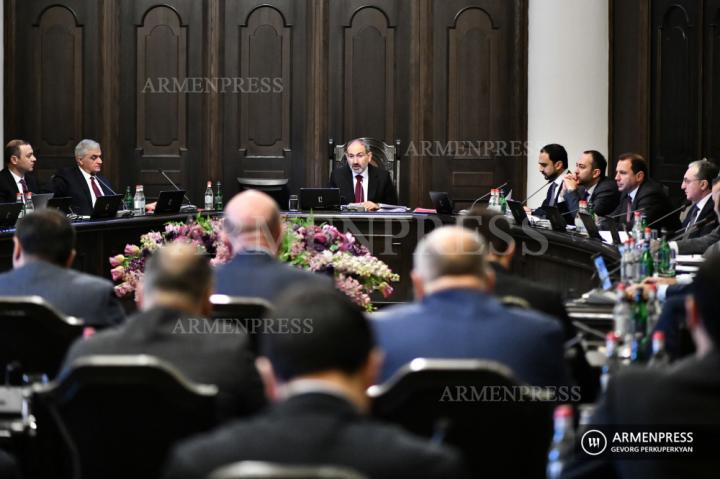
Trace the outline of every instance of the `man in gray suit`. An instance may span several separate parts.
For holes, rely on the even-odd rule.
[[[14,270],[0,274],[0,296],[20,296],[39,295],[62,313],[83,319],[86,325],[103,327],[117,324],[123,321],[124,315],[123,309],[114,293],[113,286],[109,280],[78,272],[70,268],[75,257],[75,231],[64,215],[53,209],[45,209],[31,214],[18,221],[14,237],[13,262]]]

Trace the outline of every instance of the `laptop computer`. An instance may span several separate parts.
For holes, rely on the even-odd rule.
[[[90,216],[91,219],[114,218],[116,217],[117,213],[121,206],[123,197],[122,195],[108,195],[97,198],[92,212]]]
[[[588,214],[589,213],[577,212],[588,234],[589,238],[594,239],[601,240],[602,242],[602,237],[599,232],[598,228],[593,219],[592,215]]]
[[[338,188],[300,188],[300,206],[301,210],[311,210],[340,211],[341,201],[340,192]]]
[[[527,214],[524,209],[520,202],[511,200],[507,200],[507,204],[510,210],[517,225],[521,225],[528,219]]]
[[[24,204],[15,202],[13,203],[4,203],[0,204],[0,228],[11,228],[15,227],[15,224]]]
[[[54,193],[36,193],[38,194],[33,194],[32,198],[34,209],[41,209],[46,208],[49,200],[53,198]]]
[[[448,215],[452,215],[454,212],[454,203],[450,198],[447,192],[430,191],[429,194],[432,202],[437,214]]]
[[[549,220],[553,231],[557,231],[566,232],[566,228],[567,224],[564,219],[558,208],[554,207],[547,206],[542,209],[545,211],[547,219]]]
[[[53,197],[47,201],[46,208],[54,208],[58,209],[64,213],[69,215],[72,211],[71,210],[72,197]]]
[[[157,200],[154,212],[155,215],[162,214],[178,214],[183,202],[186,191],[182,190],[173,190],[171,191],[161,191]]]

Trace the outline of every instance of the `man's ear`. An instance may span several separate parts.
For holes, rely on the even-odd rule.
[[[20,245],[19,239],[15,236],[13,236],[13,253],[12,255],[13,265],[15,265],[20,262],[23,253],[21,243]]]
[[[685,300],[686,322],[688,327],[690,331],[695,331],[700,325],[700,318],[698,309],[697,304],[695,300],[693,295],[687,295]]]
[[[376,384],[381,372],[384,359],[384,353],[376,346],[369,353],[363,373],[365,385],[366,388]]]
[[[417,301],[422,300],[425,294],[424,282],[419,274],[412,270],[410,274],[414,292],[414,296]]]
[[[496,280],[496,276],[494,271],[491,267],[487,266],[486,267],[486,271],[484,281],[485,279],[486,286],[486,290],[490,292],[494,291]]]
[[[561,170],[565,170],[565,167],[562,161],[556,161],[554,164],[555,170],[557,171]]]
[[[73,263],[76,256],[76,250],[74,249],[72,249],[68,257],[65,265],[67,268],[71,268]]]
[[[635,174],[636,178],[639,183],[643,182],[645,178],[645,173],[641,171]]]

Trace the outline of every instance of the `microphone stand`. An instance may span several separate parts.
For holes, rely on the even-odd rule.
[[[191,203],[190,199],[187,196],[184,192],[184,200],[188,203],[181,206],[181,212],[190,213],[197,212],[197,207]],[[164,171],[163,169],[158,169],[158,172],[174,187],[176,191],[182,191],[172,180]]]

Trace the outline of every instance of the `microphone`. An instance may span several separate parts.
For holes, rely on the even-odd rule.
[[[684,236],[692,234],[700,228],[706,226],[707,224],[717,222],[717,217],[713,216],[708,216],[703,219],[695,222],[689,229],[681,231],[677,233],[670,239],[667,241],[676,241]]]
[[[472,210],[475,205],[480,201],[484,199],[490,195],[492,191],[492,189],[501,189],[506,186],[507,186],[508,182],[506,182],[501,185],[497,187],[493,188],[488,192],[474,201],[468,209],[468,210]]]
[[[677,208],[657,219],[648,224],[647,227],[650,227],[667,218],[677,213],[687,207],[691,202],[687,200],[685,200],[681,205],[681,206]]]
[[[98,176],[96,175],[93,176],[114,195],[117,195],[117,193],[105,182]]]
[[[164,171],[163,169],[158,169],[158,172],[173,186],[176,191],[182,191],[172,180]],[[194,205],[193,205],[189,198],[187,196],[185,192],[184,195],[184,199],[187,203],[186,207],[187,206],[190,206],[196,210],[198,208]]]
[[[521,205],[525,205],[529,199],[530,199],[545,188],[551,184],[555,180],[551,180],[546,183],[539,188],[524,200],[521,204]]]
[[[627,212],[623,212],[613,215],[600,216],[602,217],[600,218],[614,219],[626,216]],[[632,210],[631,213],[632,214],[637,211],[642,212],[646,208],[637,208],[639,209]]]

